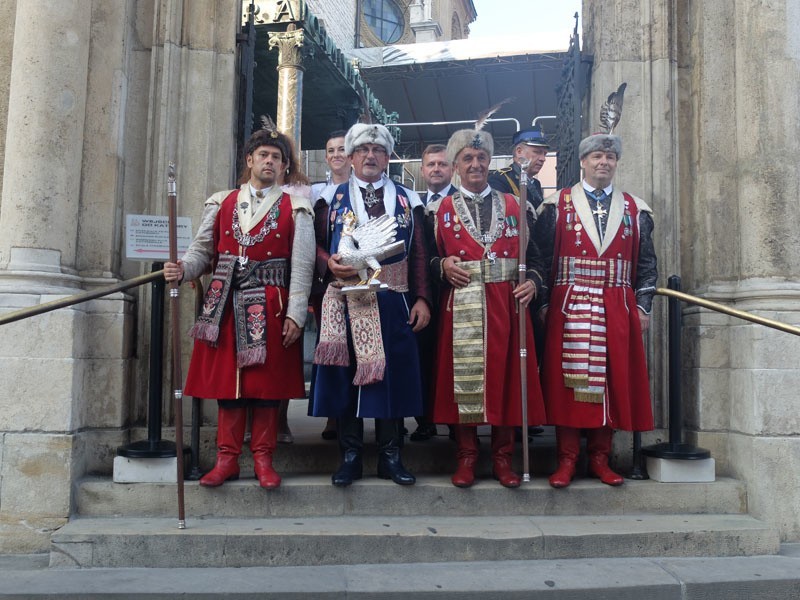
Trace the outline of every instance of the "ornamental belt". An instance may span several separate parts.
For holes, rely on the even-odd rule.
[[[453,351],[454,399],[458,406],[460,423],[481,423],[486,421],[484,401],[485,385],[486,339],[485,314],[486,316],[485,284],[512,281],[518,277],[518,259],[497,259],[493,261],[485,260],[459,262],[458,266],[470,273],[470,283],[463,288],[453,289]]]
[[[397,292],[404,293],[409,292],[408,277],[408,261],[405,259],[401,261],[385,265],[381,265],[381,271],[378,278],[381,282],[387,284],[390,290]]]
[[[617,259],[588,258],[578,257],[561,257],[558,262],[554,285],[583,285],[593,287],[631,287],[632,264],[629,260]]]
[[[289,273],[289,261],[285,258],[279,258],[262,261],[249,261],[242,268],[237,264],[233,274],[232,283],[234,289],[246,289],[269,286],[286,287]]]

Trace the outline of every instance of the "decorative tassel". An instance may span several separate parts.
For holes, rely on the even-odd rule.
[[[386,364],[385,360],[381,359],[382,360],[376,360],[365,364],[361,363],[357,364],[356,372],[352,383],[357,386],[369,385],[383,380]]]
[[[584,375],[564,373],[564,383],[565,387],[572,388],[584,387],[588,386],[588,376]]]
[[[252,348],[245,350],[237,351],[237,367],[241,368],[258,364],[264,364],[266,361],[266,346],[259,346],[261,347]]]
[[[574,391],[574,397],[575,401],[588,403],[599,404],[603,402],[604,395],[602,393],[600,394],[591,393],[583,391]]]
[[[214,347],[216,347],[216,343],[219,335],[219,328],[218,326],[207,323],[196,322],[189,331],[189,336],[195,339],[209,342]]]
[[[320,341],[315,351],[313,362],[318,365],[337,366],[346,367],[350,365],[348,349],[346,342],[342,343],[331,341]]]

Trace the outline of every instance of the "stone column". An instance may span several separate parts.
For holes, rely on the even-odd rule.
[[[279,74],[278,91],[278,98],[276,123],[280,131],[291,136],[297,146],[296,150],[300,152],[301,136],[303,74],[304,70],[302,65],[304,40],[304,31],[295,29],[295,24],[290,24],[285,32],[269,33],[269,49],[278,48],[279,56],[277,69]]]
[[[12,65],[10,81],[0,224],[0,268],[6,269],[0,278],[0,290],[63,291],[77,287],[79,282],[75,276],[78,209],[79,205],[91,20],[91,3],[80,0],[52,1],[39,3],[19,3],[16,12]],[[49,13],[59,17],[48,22],[46,35],[42,28],[41,15]]]
[[[6,118],[8,110],[8,92],[10,81],[13,45],[14,35],[13,36],[16,10],[16,0],[0,0],[0,91],[0,128],[0,199],[2,192],[3,168],[5,151],[6,129]]]
[[[686,292],[797,326],[800,321],[800,178],[796,166],[800,143],[800,7],[795,0],[755,3],[709,0],[701,3],[684,0],[614,0],[606,3],[584,1],[584,49],[595,56],[588,114],[594,124],[600,103],[622,80],[628,83],[620,128],[624,147],[616,181],[644,198],[655,210],[656,240],[662,278],[673,272],[681,274]],[[800,413],[797,409],[797,390],[800,385],[800,338],[701,309],[684,307],[684,409],[687,441],[710,449],[717,462],[717,474],[737,477],[747,484],[748,511],[777,527],[786,541],[800,539],[800,517],[794,507],[800,505]],[[651,365],[657,389],[664,386],[665,353],[653,352]],[[656,319],[650,336],[657,349],[665,334],[665,320]]]
[[[689,292],[767,317],[797,325],[800,321],[800,215],[797,206],[800,188],[796,162],[800,147],[800,7],[794,0],[778,0],[760,4],[715,1],[685,4],[683,20],[686,25],[687,55],[681,89],[688,108],[681,127],[696,134],[683,162],[689,166],[686,192],[680,195],[686,209],[685,236],[682,246]],[[751,513],[778,526],[785,540],[800,538],[800,517],[794,507],[800,505],[800,414],[797,409],[797,389],[800,384],[800,338],[753,324],[692,308],[686,310],[687,386],[691,427],[697,430],[700,442],[723,460],[722,470],[748,482],[748,507]]]
[[[51,299],[47,295],[76,293],[83,282],[77,273],[77,245],[91,24],[92,3],[81,0],[16,2],[9,81],[0,225],[0,311],[13,310]],[[0,552],[38,552],[48,548],[50,532],[65,523],[71,507],[71,489],[77,461],[73,434],[82,413],[74,401],[85,378],[91,378],[88,356],[105,352],[113,343],[115,336],[100,348],[87,349],[84,317],[88,307],[68,309],[2,327],[3,343],[0,354]],[[55,15],[43,30],[42,17]]]

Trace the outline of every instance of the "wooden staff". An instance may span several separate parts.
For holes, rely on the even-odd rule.
[[[523,482],[530,482],[529,463],[528,418],[527,393],[527,355],[526,322],[528,307],[518,303],[519,328],[520,383],[521,392],[522,438],[523,460]],[[526,282],[527,269],[526,260],[528,240],[527,221],[527,194],[528,180],[527,169],[529,165],[529,161],[520,164],[520,212],[519,233],[518,286],[522,286]]]
[[[174,390],[174,411],[177,466],[178,519],[178,529],[185,529],[184,474],[183,453],[182,380],[181,349],[179,280],[175,280],[170,283],[170,320],[172,340],[172,382]],[[168,192],[169,228],[169,248],[170,262],[177,263],[177,212],[176,208],[177,198],[175,170],[175,164],[170,161],[168,169],[168,180],[167,184]]]

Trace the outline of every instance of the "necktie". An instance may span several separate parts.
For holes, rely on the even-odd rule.
[[[603,189],[595,189],[592,193],[596,200],[600,201],[605,198],[606,195]]]
[[[441,195],[439,193],[435,193],[428,199],[428,203],[433,202],[441,198]]]
[[[256,192],[256,196],[259,198],[263,198],[264,196],[264,192],[261,190],[257,190]]]

